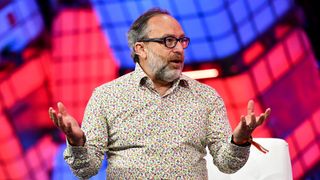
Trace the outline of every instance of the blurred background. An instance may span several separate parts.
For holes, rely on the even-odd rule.
[[[60,101],[64,102],[69,112],[81,123],[85,106],[94,88],[133,70],[134,66],[126,40],[126,33],[131,23],[142,13],[153,6],[168,9],[180,23],[191,40],[191,44],[186,51],[185,72],[194,78],[215,88],[225,101],[230,122],[233,129],[239,120],[240,115],[245,114],[248,99],[255,99],[257,113],[261,113],[267,107],[272,107],[272,115],[264,125],[256,130],[254,137],[272,137],[285,139],[289,145],[294,179],[320,179],[320,92],[319,70],[320,48],[319,8],[316,1],[306,0],[148,0],[0,0],[0,179],[60,179],[75,179],[63,160],[62,154],[65,147],[65,138],[54,126],[48,116],[48,108]],[[91,179],[105,179],[106,160],[99,174]]]

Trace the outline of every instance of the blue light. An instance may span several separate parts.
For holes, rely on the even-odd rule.
[[[252,12],[255,12],[256,11],[263,6],[269,5],[267,4],[268,2],[268,0],[247,0],[249,6]]]
[[[197,17],[193,17],[195,18],[186,19],[182,19],[181,22],[181,24],[185,32],[186,36],[192,36],[192,41],[196,39],[204,39],[205,32],[203,28],[204,28],[201,21],[202,20]],[[189,28],[189,27],[193,27],[194,28]]]
[[[177,11],[177,15],[182,16],[193,16],[197,14],[198,12],[194,3],[194,1],[192,1],[188,0],[183,2],[183,5],[181,5],[181,0],[174,0],[172,1],[176,4],[175,5]]]
[[[186,0],[182,1],[178,0],[142,0],[136,1],[130,0],[94,1],[92,0],[93,6],[96,9],[102,25],[103,30],[110,41],[110,45],[113,50],[116,57],[120,63],[121,69],[134,69],[134,63],[130,56],[130,51],[127,44],[126,34],[132,22],[141,14],[148,9],[154,7],[159,7],[168,10],[175,17],[179,20],[187,36],[191,37],[191,43],[188,49],[186,49],[186,64],[191,64],[219,60],[231,56],[239,51],[243,49],[251,43],[259,36],[270,28],[276,22],[280,15],[283,16],[293,5],[292,0],[203,0]],[[101,8],[107,6],[109,8]]]
[[[226,34],[227,33],[233,33],[232,28],[231,21],[230,23],[230,18],[225,10],[224,10],[215,14],[211,14],[205,17],[205,22],[207,23],[210,33],[211,36],[215,38],[221,38],[218,36],[222,36]],[[189,26],[188,28],[190,28]]]
[[[242,21],[247,19],[249,15],[249,9],[248,11],[247,7],[245,3],[245,0],[239,0],[235,1],[236,2],[230,4],[230,7],[229,7],[232,13],[234,19],[237,24],[240,24],[241,21],[242,23]],[[241,11],[238,9],[242,9],[242,11]]]
[[[124,14],[123,8],[124,8],[123,4],[120,2],[116,2],[118,3],[110,3],[105,5],[105,10],[108,16],[109,17],[105,17],[110,19],[108,20],[112,23],[126,22],[127,18]]]
[[[124,5],[127,10],[128,10],[129,16],[127,18],[128,21],[132,22],[140,15],[140,11],[139,11],[137,3],[134,1],[128,1],[124,2]]]
[[[254,29],[251,21],[249,21],[245,22],[241,27],[240,25],[239,32],[242,44],[247,44],[253,41],[256,36],[257,32]]]
[[[240,48],[239,42],[237,40],[235,35],[234,34],[230,34],[230,35],[222,39],[216,40],[214,42],[217,55],[218,58],[222,58],[234,53],[236,53]]]
[[[262,33],[275,22],[276,18],[275,20],[274,14],[272,14],[271,9],[270,7],[266,7],[259,12],[258,12],[254,18],[254,20],[256,24],[257,30],[261,33]]]
[[[205,13],[212,13],[218,9],[218,10],[223,9],[224,3],[226,3],[222,0],[200,0],[202,1],[197,1],[199,5],[202,12]]]
[[[292,4],[291,5],[291,1],[278,0],[274,0],[273,3],[273,7],[274,7],[276,12],[278,16],[280,16],[284,15],[287,10],[289,9]]]
[[[35,1],[33,0],[17,0],[11,2],[1,9],[0,20],[1,20],[0,41],[0,50],[5,49],[11,52],[19,52],[23,50],[29,42],[33,40],[43,31],[44,25],[39,11]],[[10,14],[10,20],[8,19]]]
[[[209,44],[205,41],[200,42],[200,41],[195,43],[189,48],[191,49],[187,49],[187,53],[189,51],[193,51],[194,57],[192,57],[192,61],[190,60],[192,62],[202,62],[203,60],[207,60],[207,61],[211,59],[214,55],[213,48],[211,48],[210,44]],[[187,64],[190,62],[186,61]]]

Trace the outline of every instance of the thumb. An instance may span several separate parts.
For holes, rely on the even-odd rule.
[[[66,107],[64,106],[62,102],[58,102],[57,104],[59,112],[62,113],[60,114],[64,116],[68,115]]]

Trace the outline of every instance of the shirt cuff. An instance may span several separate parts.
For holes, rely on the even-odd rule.
[[[238,144],[233,141],[233,134],[231,137],[231,143],[238,146],[242,147],[246,147],[251,145],[251,144],[248,140],[247,142],[242,144]],[[253,138],[251,137],[250,137],[251,139]]]
[[[229,148],[233,155],[234,154],[235,154],[240,157],[241,156],[247,156],[249,154],[251,145],[250,143],[248,146],[241,146],[234,144],[230,141],[232,141],[232,136],[230,136],[229,138],[228,145],[229,143]]]
[[[75,154],[76,152],[76,154],[85,153],[86,151],[86,145],[82,146],[73,146],[70,144],[69,143],[67,139],[66,141],[67,149],[71,154]]]

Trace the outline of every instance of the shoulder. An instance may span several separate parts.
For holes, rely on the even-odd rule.
[[[103,95],[105,96],[119,94],[122,92],[120,91],[125,91],[129,89],[133,84],[131,76],[132,76],[132,72],[127,74],[126,74],[115,79],[109,82],[103,84],[95,88],[93,93],[98,95]]]
[[[128,85],[132,82],[131,81],[132,72],[127,74],[126,74],[115,79],[109,82],[103,84],[95,88],[96,91],[106,91],[111,90],[120,86],[127,85]]]

